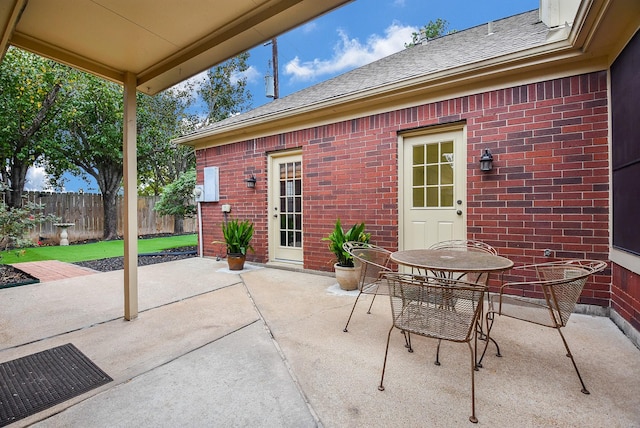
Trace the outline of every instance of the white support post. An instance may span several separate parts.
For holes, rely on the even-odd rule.
[[[137,140],[136,117],[136,92],[137,80],[134,74],[126,72],[124,82],[124,108],[123,153],[124,201],[124,318],[129,321],[138,317],[138,288],[137,265],[138,254],[137,231],[138,227],[137,220],[137,161],[136,154]]]

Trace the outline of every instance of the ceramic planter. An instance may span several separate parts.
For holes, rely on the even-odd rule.
[[[356,267],[346,267],[340,266],[336,263],[334,267],[337,282],[343,290],[349,291],[357,289],[360,278],[361,269],[360,266]]]
[[[229,270],[241,270],[244,268],[244,264],[247,256],[240,253],[238,254],[227,254],[227,260],[229,268]]]

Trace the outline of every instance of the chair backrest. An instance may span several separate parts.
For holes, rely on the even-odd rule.
[[[480,241],[472,240],[449,240],[439,242],[429,247],[431,249],[445,249],[449,250],[470,251],[480,251],[489,253],[497,256],[497,250],[489,244]]]
[[[607,265],[605,261],[589,260],[564,260],[519,267],[515,270],[535,270],[537,280],[531,284],[540,286],[554,321],[557,327],[565,327],[573,312],[587,280],[590,275],[604,270]]]
[[[470,251],[473,252],[485,252],[493,255],[497,255],[497,250],[493,247],[483,242],[474,240],[448,240],[436,243],[429,247],[429,249],[440,250]],[[454,275],[458,279],[477,284],[487,285],[489,275],[486,273],[470,273]]]
[[[428,337],[458,342],[469,342],[473,336],[474,329],[482,307],[482,300],[487,287],[456,280],[396,273],[385,273],[381,276],[388,282],[394,326],[401,330]]]
[[[381,272],[385,272],[393,270],[389,267],[391,251],[381,247],[367,243],[349,241],[342,246],[354,259],[354,265],[361,268],[359,288],[362,289],[368,285],[376,282],[379,280]]]

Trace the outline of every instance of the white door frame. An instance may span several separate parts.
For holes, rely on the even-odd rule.
[[[467,131],[466,124],[459,123],[451,125],[438,126],[401,133],[398,136],[397,152],[398,162],[398,173],[397,177],[398,183],[398,250],[406,249],[404,240],[405,232],[405,222],[406,218],[405,207],[405,192],[404,167],[405,157],[404,153],[405,147],[405,139],[413,137],[426,136],[455,132],[460,132],[463,140],[456,147],[457,153],[454,159],[454,163],[455,167],[464,170],[463,180],[456,180],[456,197],[461,199],[462,203],[460,206],[456,205],[456,210],[462,210],[461,216],[463,221],[461,236],[454,239],[466,239],[467,235],[467,214],[466,209],[467,203]]]
[[[304,235],[302,238],[302,247],[298,248],[282,248],[280,245],[280,230],[279,223],[280,219],[279,200],[279,172],[274,170],[274,164],[279,160],[289,158],[293,161],[299,160],[302,164],[302,150],[273,153],[268,155],[268,238],[269,262],[287,263],[296,264],[303,264],[304,252]],[[300,211],[303,224],[304,224],[304,212]],[[301,209],[304,209],[302,204]]]

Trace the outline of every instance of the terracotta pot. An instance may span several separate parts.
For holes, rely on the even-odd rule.
[[[227,260],[229,268],[229,270],[242,270],[246,259],[246,255],[240,254],[227,254]]]
[[[360,276],[361,271],[360,266],[356,267],[346,267],[340,266],[336,263],[334,267],[337,282],[343,290],[349,291],[357,289],[359,284]]]

